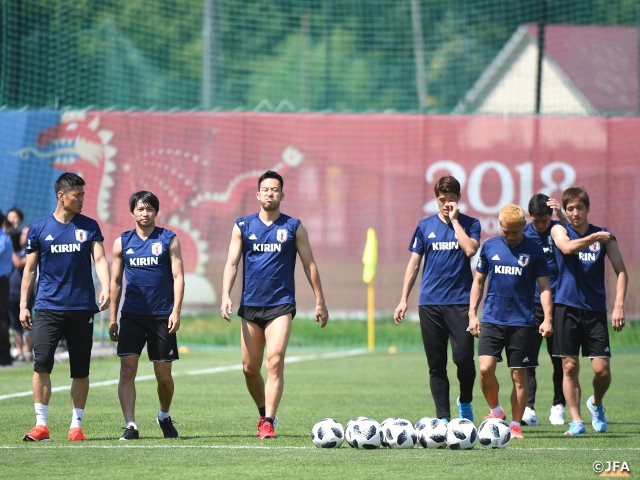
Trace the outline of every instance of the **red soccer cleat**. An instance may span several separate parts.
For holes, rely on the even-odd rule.
[[[522,431],[519,427],[515,425],[511,425],[510,428],[511,439],[523,439],[523,435]]]
[[[495,418],[503,420],[506,420],[506,416],[504,411],[501,407],[501,414],[499,415],[493,414],[495,413],[491,413],[483,418],[486,420],[494,418]]]
[[[24,441],[46,442],[50,441],[50,435],[48,427],[43,425],[37,425],[31,429],[28,433],[24,435],[23,440]]]
[[[81,428],[70,428],[68,436],[68,440],[73,441],[86,441],[89,440],[85,437]]]
[[[261,439],[270,438],[276,438],[276,435],[274,431],[273,426],[271,423],[263,422],[259,430],[259,436]]]

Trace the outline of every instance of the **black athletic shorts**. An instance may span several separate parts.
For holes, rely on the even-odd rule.
[[[168,325],[169,315],[138,315],[123,312],[121,314],[118,337],[117,356],[141,355],[143,349],[146,343],[149,360],[157,362],[170,362],[179,359],[176,333],[170,334]]]
[[[89,375],[90,363],[93,340],[93,319],[95,311],[83,310],[67,310],[63,311],[43,309],[36,309],[33,326],[34,371],[39,371],[51,373],[54,363],[54,355],[59,342],[64,335],[69,355],[70,373],[70,378],[84,378]]]
[[[582,346],[582,356],[593,358],[607,358],[611,357],[609,338],[607,313],[581,309],[561,304],[556,304],[554,310],[554,339],[553,348],[554,356],[563,357],[577,357]]]
[[[518,368],[537,367],[537,355],[534,355],[534,343],[535,327],[510,326],[506,326],[482,322],[478,345],[478,357],[486,356],[495,357],[500,363],[502,360],[502,353],[503,347],[506,351],[508,368]]]
[[[296,312],[296,307],[292,304],[284,304],[270,307],[239,306],[238,315],[242,318],[257,325],[263,329],[267,326],[269,322],[281,316],[292,313],[292,319],[295,318]]]

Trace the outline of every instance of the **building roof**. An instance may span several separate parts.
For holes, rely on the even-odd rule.
[[[558,25],[545,25],[545,60],[543,68],[552,67],[570,90],[589,113],[619,114],[637,114],[640,110],[638,100],[639,76],[638,55],[639,51],[637,28],[628,26],[604,26]],[[474,111],[498,84],[500,77],[509,74],[509,68],[524,51],[525,47],[534,47],[537,53],[538,29],[537,24],[526,24],[519,27],[514,34],[456,108],[456,112],[465,112]]]

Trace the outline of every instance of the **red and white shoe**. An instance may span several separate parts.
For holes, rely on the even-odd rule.
[[[50,441],[50,435],[48,427],[43,425],[37,425],[31,429],[28,433],[23,436],[23,441],[46,442]]]
[[[68,440],[73,441],[86,441],[89,439],[85,437],[81,428],[77,428],[73,427],[75,428],[70,428],[68,436]]]
[[[260,429],[263,423],[265,418],[264,416],[260,416],[257,425],[257,431],[255,435],[256,436],[260,436]],[[278,418],[277,415],[274,419],[273,423],[273,427],[277,426],[278,422]]]
[[[484,417],[484,420],[492,419],[495,418],[503,420],[506,420],[506,416],[504,411],[501,407],[501,412],[499,415],[492,413]]]
[[[515,425],[511,425],[510,428],[510,432],[512,440],[513,439],[523,439],[523,434],[521,428]]]
[[[259,436],[261,439],[270,438],[276,438],[276,435],[272,424],[267,422],[263,422],[259,430]]]

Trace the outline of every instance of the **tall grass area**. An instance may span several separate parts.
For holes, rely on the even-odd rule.
[[[367,321],[361,320],[330,319],[326,327],[322,329],[312,319],[295,317],[289,346],[311,348],[367,348]],[[183,316],[179,336],[179,344],[195,347],[240,347],[239,317],[234,317],[230,324],[219,315],[210,314]],[[376,348],[387,349],[392,346],[402,350],[423,350],[419,322],[406,320],[400,325],[395,325],[391,317],[378,317],[375,321]],[[631,320],[621,332],[615,332],[610,328],[611,345],[613,353],[640,353],[640,321]]]
[[[315,421],[330,416],[345,424],[352,417],[364,415],[381,421],[389,417],[404,417],[413,421],[436,414],[429,391],[426,360],[422,352],[372,353],[305,349],[290,349],[285,370],[286,386],[278,414],[280,421],[276,440],[261,440],[255,436],[258,413],[247,392],[239,366],[239,349],[192,350],[174,364],[176,390],[171,412],[181,438],[164,439],[155,421],[158,405],[152,366],[144,354],[140,364],[136,416],[142,439],[130,442],[118,442],[124,423],[117,396],[117,385],[108,382],[118,378],[119,362],[115,357],[92,360],[91,387],[83,425],[90,442],[74,443],[65,440],[72,414],[68,390],[53,391],[49,412],[52,442],[39,444],[22,442],[22,436],[35,424],[32,396],[0,399],[0,408],[4,422],[0,432],[0,477],[97,478],[149,478],[356,479],[472,478],[477,479],[514,478],[559,479],[593,478],[592,464],[597,461],[627,461],[632,472],[640,470],[640,448],[638,444],[639,409],[635,408],[640,382],[637,367],[640,354],[620,354],[613,356],[613,385],[605,400],[610,431],[597,435],[587,421],[588,434],[580,437],[564,437],[565,426],[551,426],[546,419],[552,396],[549,357],[541,356],[537,409],[542,425],[524,429],[525,440],[513,442],[504,450],[485,450],[478,446],[470,451],[412,449],[363,451],[344,446],[333,450],[318,449],[311,443],[310,432]],[[30,391],[32,370],[29,366],[1,370],[0,396]],[[505,364],[500,364],[497,371],[502,388],[500,399],[509,415],[510,378]],[[53,387],[69,386],[68,364],[56,364],[52,376]],[[477,426],[488,408],[477,385],[473,404]],[[586,393],[590,390],[591,371],[584,359],[581,380]],[[456,387],[452,388],[452,409],[455,413]],[[455,372],[450,369],[451,384],[456,385]],[[585,420],[591,418],[583,406]]]

